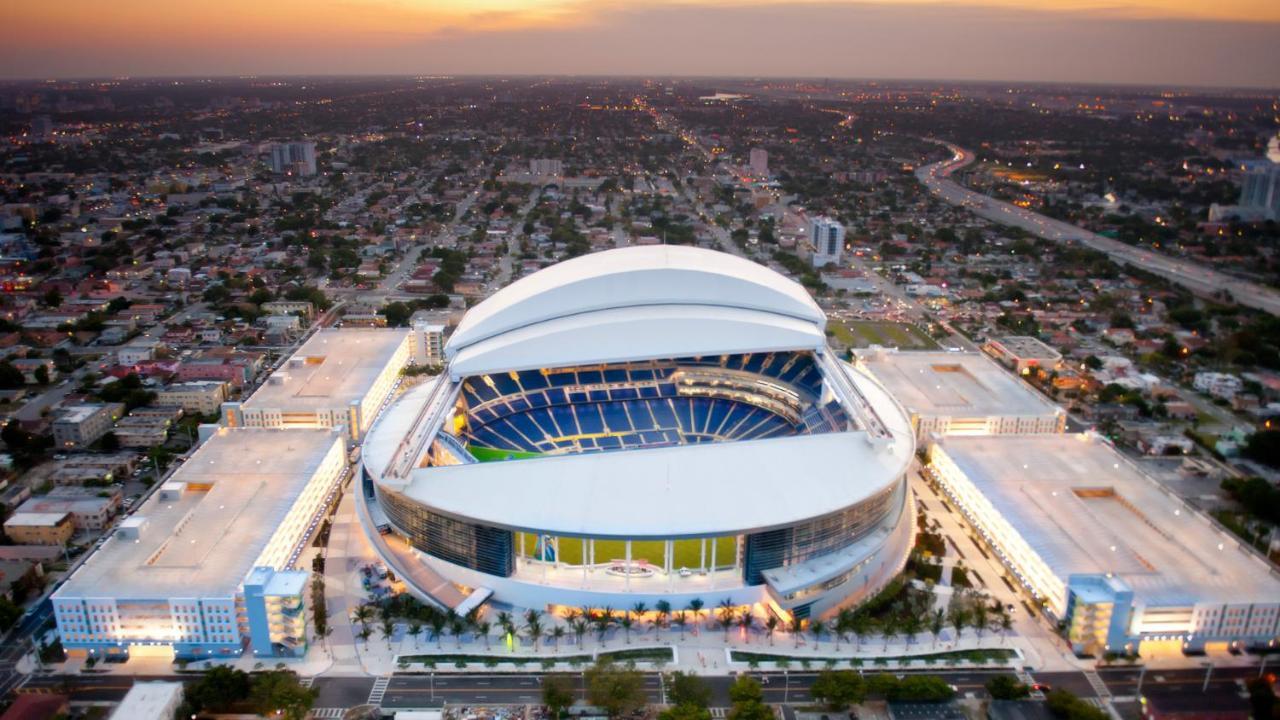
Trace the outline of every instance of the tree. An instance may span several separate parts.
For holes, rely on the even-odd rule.
[[[63,303],[63,297],[60,291],[56,288],[51,288],[43,296],[42,301],[45,306],[51,308],[57,308]]]
[[[1087,703],[1068,691],[1061,689],[1054,689],[1048,693],[1046,700],[1046,706],[1053,715],[1064,720],[1106,720],[1110,717],[1106,712]]]
[[[553,717],[560,717],[568,707],[572,705],[575,700],[572,681],[569,677],[562,675],[548,675],[543,678],[542,685],[542,699],[543,703],[551,713]]]
[[[995,700],[1019,700],[1029,696],[1029,688],[1025,684],[1018,682],[1014,676],[1008,675],[998,675],[988,680],[985,686],[988,693]]]
[[[0,362],[0,389],[8,390],[21,388],[25,383],[25,375],[8,361]]]
[[[673,705],[689,705],[700,708],[707,708],[710,704],[712,693],[711,686],[702,678],[691,673],[677,671],[667,675],[666,680],[668,701]]]
[[[317,691],[299,685],[297,674],[291,671],[281,670],[274,670],[253,676],[250,699],[256,711],[265,716],[273,716],[281,714],[290,720],[303,720],[316,699]]]
[[[850,670],[827,670],[819,673],[811,688],[811,694],[815,699],[825,703],[831,710],[836,711],[842,710],[854,704],[860,703],[866,696],[866,685],[861,675]]]
[[[739,675],[729,689],[729,695],[731,702],[735,704],[753,701],[759,702],[763,702],[763,690],[761,684],[756,680],[747,675]]]
[[[1247,686],[1249,693],[1249,700],[1252,712],[1252,717],[1265,720],[1276,717],[1275,712],[1277,704],[1277,699],[1271,683],[1265,678],[1255,678],[1248,681]]]
[[[604,710],[611,717],[618,717],[638,711],[646,705],[647,701],[643,677],[641,673],[632,668],[621,668],[606,660],[600,660],[584,673],[589,703]]]
[[[733,626],[735,622],[736,610],[731,601],[725,598],[719,605],[717,609],[717,621],[721,626],[724,631],[724,639],[727,644],[729,631]]]
[[[402,302],[396,301],[385,305],[379,312],[385,316],[388,327],[401,327],[406,325],[413,311],[408,305]]]
[[[772,710],[761,701],[751,701],[733,705],[727,715],[727,720],[775,720],[775,716]]]
[[[42,364],[37,366],[33,374],[34,378],[39,385],[48,385],[50,382],[50,378],[48,368],[46,365]]]
[[[22,608],[11,601],[7,597],[0,596],[0,632],[7,631],[22,616],[23,612]]]
[[[109,431],[101,437],[99,443],[102,450],[108,452],[114,452],[119,450],[121,446],[118,436],[113,432]]]
[[[225,710],[238,703],[248,699],[251,691],[250,676],[243,671],[218,664],[201,676],[199,680],[187,686],[184,693],[184,704],[190,705],[192,715],[202,710],[216,712]]]
[[[710,720],[711,716],[710,710],[706,708],[688,704],[680,704],[672,706],[658,714],[658,720]]]

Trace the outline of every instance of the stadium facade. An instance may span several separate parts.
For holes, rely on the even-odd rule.
[[[915,523],[905,475],[916,445],[907,413],[875,379],[837,358],[825,342],[825,316],[801,286],[760,265],[726,254],[686,247],[660,246],[613,250],[566,261],[517,281],[469,311],[446,346],[444,372],[404,394],[379,417],[364,441],[358,511],[374,547],[419,598],[464,611],[485,600],[512,607],[611,606],[666,600],[679,609],[699,597],[706,605],[762,603],[782,616],[815,617],[870,596],[902,569],[913,541]]]

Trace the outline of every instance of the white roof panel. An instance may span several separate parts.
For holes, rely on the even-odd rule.
[[[732,255],[686,246],[640,246],[590,254],[557,264],[516,281],[469,311],[448,342],[447,351],[450,357],[467,346],[516,329],[570,315],[611,309],[660,305],[702,305],[753,310],[795,318],[815,325],[820,331],[825,325],[825,316],[801,285],[759,264]]]

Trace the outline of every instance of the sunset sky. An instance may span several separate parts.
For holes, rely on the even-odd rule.
[[[1280,0],[986,0],[886,0],[882,2],[741,0],[223,0],[212,2],[160,0],[55,0],[6,4],[0,17],[0,76],[15,78],[275,74],[651,74],[1074,81],[1280,87]]]

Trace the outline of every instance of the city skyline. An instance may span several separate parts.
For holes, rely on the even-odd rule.
[[[1062,0],[1033,7],[1015,1],[901,0],[894,2],[775,2],[615,3],[544,2],[422,3],[390,1],[252,4],[236,1],[213,8],[158,8],[151,2],[119,2],[107,16],[77,1],[49,6],[26,6],[5,10],[11,21],[1,33],[0,74],[11,79],[141,76],[504,74],[553,74],[863,78],[1257,87],[1280,86],[1280,49],[1270,40],[1280,28],[1280,7],[1256,0],[1236,0],[1207,7],[1178,0],[1142,0],[1121,4]]]

